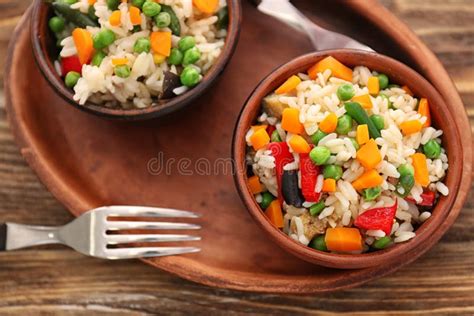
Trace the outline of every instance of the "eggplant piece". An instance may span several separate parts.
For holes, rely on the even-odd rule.
[[[288,205],[294,206],[298,208],[301,208],[304,201],[302,194],[298,186],[298,174],[296,170],[284,170],[282,177],[282,194],[285,201]]]
[[[281,120],[282,116],[283,110],[289,106],[279,101],[279,96],[273,93],[263,98],[262,103],[263,109],[269,116],[274,117],[280,120]]]
[[[168,99],[174,97],[175,95],[173,92],[174,89],[180,87],[181,85],[180,76],[177,75],[169,71],[165,71],[167,72],[164,72],[163,91],[161,98],[164,99]]]

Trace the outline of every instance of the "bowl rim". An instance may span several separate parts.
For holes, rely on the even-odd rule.
[[[242,15],[242,10],[240,0],[226,0],[229,11],[229,20],[226,39],[222,52],[215,63],[207,73],[205,74],[201,83],[184,93],[173,98],[161,105],[149,107],[141,109],[122,109],[108,108],[94,104],[88,101],[82,105],[73,100],[73,94],[65,85],[58,75],[52,62],[47,55],[47,48],[43,47],[41,39],[43,34],[47,31],[41,29],[42,22],[41,17],[42,10],[49,10],[47,3],[41,0],[35,0],[31,14],[30,25],[31,43],[32,43],[34,59],[43,76],[56,93],[69,104],[77,108],[86,112],[110,119],[123,120],[142,120],[160,117],[189,106],[215,83],[216,79],[220,76],[231,59],[236,49],[240,34]],[[47,27],[47,22],[43,24]]]
[[[424,96],[439,105],[447,122],[455,122],[454,117],[448,109],[444,100],[434,87],[423,77],[410,67],[390,57],[378,53],[347,49],[335,49],[310,53],[297,57],[277,67],[258,83],[245,102],[237,119],[232,142],[232,158],[234,162],[234,180],[238,193],[251,216],[264,231],[270,236],[271,240],[287,251],[308,262],[332,268],[348,269],[365,268],[381,264],[388,263],[427,242],[448,215],[457,197],[463,170],[463,164],[457,162],[453,157],[462,157],[463,149],[456,124],[449,127],[456,136],[451,145],[457,153],[446,153],[450,158],[450,168],[446,179],[452,178],[449,195],[440,199],[432,211],[433,215],[416,229],[417,235],[407,242],[395,244],[394,246],[378,251],[360,254],[335,254],[318,251],[295,241],[270,223],[255,200],[247,185],[247,175],[245,161],[246,146],[245,137],[247,130],[255,120],[260,108],[261,99],[274,89],[291,75],[308,68],[317,61],[328,56],[332,56],[337,59],[345,55],[355,55],[358,65],[364,65],[367,60],[377,61],[385,69],[395,69],[405,75],[416,79],[416,91],[422,86],[421,90],[426,90],[430,92]],[[454,164],[458,168],[451,168]]]

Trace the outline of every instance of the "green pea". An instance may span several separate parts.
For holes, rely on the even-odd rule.
[[[150,52],[151,46],[150,40],[148,38],[144,37],[137,39],[134,45],[133,49],[135,53],[141,53],[146,52],[146,53]]]
[[[339,86],[337,90],[337,94],[338,98],[342,101],[346,101],[351,99],[355,94],[355,91],[352,84],[344,84],[340,86]]]
[[[158,28],[164,28],[169,26],[171,22],[171,16],[169,13],[165,12],[161,12],[156,16],[155,17],[155,24],[156,24]]]
[[[180,80],[183,85],[188,87],[192,87],[196,85],[201,81],[202,77],[199,72],[195,67],[191,66],[186,66],[188,67],[185,67],[180,76]]]
[[[380,95],[382,98],[387,100],[388,108],[388,109],[392,109],[393,108],[393,104],[390,100],[388,96],[386,94],[382,94],[382,92]]]
[[[320,214],[323,210],[325,207],[325,203],[322,201],[319,202],[314,204],[309,208],[309,211],[312,216],[316,216]]]
[[[126,78],[130,76],[130,71],[131,73],[130,67],[127,65],[119,65],[115,67],[114,70],[115,75],[122,78]]]
[[[368,188],[363,190],[363,196],[365,201],[370,201],[375,200],[379,195],[380,197],[381,191],[382,191],[380,187],[375,187],[371,188]]]
[[[374,114],[370,116],[370,120],[374,123],[375,126],[380,132],[383,128],[384,130],[385,125],[384,118],[380,115]]]
[[[316,237],[309,243],[309,245],[310,247],[315,249],[321,251],[327,252],[328,250],[325,241],[325,237],[324,235],[320,235]]]
[[[103,60],[107,55],[102,51],[98,50],[100,51],[96,51],[92,58],[91,63],[94,67],[95,66],[99,67],[101,64]]]
[[[120,3],[120,0],[106,0],[106,2],[108,9],[114,11],[112,10],[117,10]]]
[[[174,65],[178,65],[182,63],[183,58],[183,54],[180,50],[176,48],[172,48],[170,54],[170,55],[168,58],[168,63]]]
[[[261,208],[265,210],[271,203],[274,199],[275,199],[273,195],[267,191],[267,192],[262,193],[262,201],[260,203]]]
[[[193,64],[199,60],[201,56],[201,54],[198,48],[197,47],[193,47],[193,48],[186,50],[184,54],[183,61],[183,66],[185,66]]]
[[[81,76],[78,72],[72,71],[71,71],[67,73],[65,77],[65,85],[70,88],[73,88],[77,83]]]
[[[338,180],[342,177],[343,171],[342,172],[342,167],[338,165],[326,165],[323,170],[323,175],[325,179],[330,178],[335,179],[333,180]]]
[[[424,144],[423,147],[423,151],[427,157],[431,159],[435,159],[439,157],[441,153],[441,147],[439,143],[435,140],[433,139]]]
[[[338,134],[344,135],[350,132],[352,128],[352,119],[349,115],[345,114],[338,118],[337,124],[336,131]]]
[[[355,149],[357,151],[360,147],[357,141],[353,138],[349,138]]]
[[[153,17],[159,14],[161,10],[161,5],[153,1],[148,0],[143,4],[142,8],[142,12],[148,17]]]
[[[329,149],[327,147],[323,146],[316,146],[310,151],[309,156],[312,161],[317,165],[324,165],[329,159],[331,154]]]
[[[187,51],[187,50],[192,48],[196,45],[194,37],[190,36],[185,36],[178,41],[178,48],[183,52]]]
[[[377,240],[372,244],[372,247],[378,249],[383,249],[387,247],[387,246],[391,244],[391,238],[387,236],[384,236]]]
[[[380,90],[386,89],[389,84],[389,79],[387,75],[384,74],[380,74],[376,77],[378,77],[379,85]]]
[[[132,5],[141,9],[143,5],[146,1],[147,0],[132,0]]]
[[[62,0],[63,3],[71,5],[72,4],[76,3],[78,1],[76,0]]]
[[[400,176],[410,175],[414,176],[414,169],[412,165],[410,164],[401,164],[397,169],[397,170],[400,174]]]
[[[55,16],[51,18],[48,23],[50,29],[55,33],[57,33],[63,31],[65,27],[65,21],[63,18],[56,16]]]
[[[311,139],[314,145],[317,145],[321,139],[322,139],[328,135],[328,134],[320,130],[317,131],[317,132],[310,136]]]
[[[280,142],[282,141],[280,136],[277,130],[274,130],[271,135],[271,142]]]
[[[94,48],[99,50],[105,48],[111,44],[115,41],[116,37],[114,32],[108,29],[105,29],[98,32],[98,33],[93,36],[93,44]]]

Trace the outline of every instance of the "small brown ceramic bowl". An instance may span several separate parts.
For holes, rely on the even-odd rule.
[[[105,118],[125,120],[141,120],[159,117],[183,108],[189,105],[207,90],[211,88],[230,60],[235,50],[239,37],[241,22],[241,6],[239,0],[227,0],[229,15],[228,32],[225,44],[220,56],[213,66],[206,74],[200,83],[188,91],[178,96],[164,100],[157,105],[142,109],[132,109],[128,110],[116,108],[108,108],[87,102],[83,105],[77,103],[73,98],[73,94],[72,90],[66,87],[62,79],[57,73],[54,67],[54,62],[58,56],[59,52],[56,46],[54,37],[48,26],[48,22],[53,13],[50,5],[45,0],[35,0],[32,13],[30,25],[31,29],[31,38],[35,60],[41,72],[53,89],[59,95],[70,104],[82,110]]]
[[[240,195],[249,212],[258,224],[272,240],[289,252],[308,262],[333,268],[350,269],[363,268],[385,264],[389,265],[393,262],[401,262],[400,257],[406,256],[411,250],[422,249],[439,228],[452,207],[457,195],[461,177],[463,165],[461,159],[463,150],[455,120],[443,99],[430,83],[409,67],[393,59],[379,54],[353,50],[334,50],[313,53],[299,57],[279,67],[264,79],[251,94],[243,108],[237,123],[234,134],[232,154],[235,161],[235,182]],[[298,243],[270,223],[254,198],[247,185],[248,180],[245,161],[246,148],[245,135],[250,126],[256,122],[256,118],[261,110],[261,99],[273,91],[289,77],[300,72],[306,72],[308,68],[329,55],[334,57],[349,67],[360,65],[366,66],[370,69],[387,74],[392,82],[408,86],[416,96],[422,96],[429,99],[433,125],[444,130],[442,140],[449,159],[449,169],[445,182],[450,191],[448,197],[441,197],[432,212],[432,216],[416,230],[416,237],[406,242],[397,244],[384,250],[360,254],[335,254],[318,251]]]

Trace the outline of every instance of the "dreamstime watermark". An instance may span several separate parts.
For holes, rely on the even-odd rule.
[[[191,176],[195,175],[204,176],[215,176],[217,175],[222,176],[233,175],[237,172],[235,166],[235,161],[231,158],[217,158],[212,160],[207,158],[202,157],[194,160],[189,158],[183,158],[165,157],[164,152],[159,152],[157,156],[149,159],[147,163],[147,172],[153,176],[178,174],[184,176]],[[242,168],[245,173],[246,168]]]

